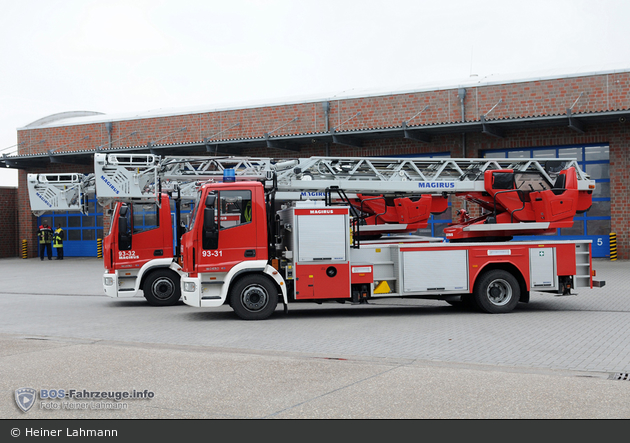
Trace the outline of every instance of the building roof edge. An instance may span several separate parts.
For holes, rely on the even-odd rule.
[[[347,90],[332,96],[328,94],[313,94],[308,96],[290,97],[274,102],[267,100],[260,100],[237,103],[228,103],[211,106],[195,106],[175,108],[161,108],[145,111],[110,114],[90,111],[72,111],[53,114],[35,121],[23,127],[16,129],[21,130],[103,123],[117,121],[138,120],[192,114],[196,114],[255,108],[280,106],[342,100],[348,100],[389,95],[397,95],[444,90],[466,87],[468,88],[490,86],[503,84],[520,83],[613,74],[630,72],[630,67],[605,70],[589,70],[571,73],[556,73],[552,70],[533,73],[510,74],[502,75],[489,74],[480,79],[476,74],[460,81],[454,80],[414,86],[408,86],[398,90],[389,90],[367,89],[361,90],[353,89]]]

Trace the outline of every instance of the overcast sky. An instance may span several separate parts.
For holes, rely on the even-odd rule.
[[[630,69],[630,0],[495,0],[475,1],[453,0],[300,0],[216,0],[36,0],[4,1],[0,16],[0,155],[16,152],[17,129],[45,116],[66,111],[95,111],[110,114],[185,107],[215,108],[231,104],[292,101],[304,97],[332,98],[372,91],[402,91],[436,84],[455,85],[468,81],[472,73],[482,78],[511,75],[521,78],[539,75]],[[0,186],[17,186],[16,170],[0,170]]]

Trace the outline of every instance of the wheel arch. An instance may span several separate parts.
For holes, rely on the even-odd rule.
[[[518,281],[520,289],[520,296],[519,301],[525,303],[529,302],[529,292],[526,280],[520,269],[512,263],[502,262],[491,262],[484,265],[477,273],[474,277],[474,281],[472,283],[471,290],[474,294],[474,289],[483,275],[493,270],[503,270],[513,275]]]
[[[152,273],[158,270],[164,270],[171,271],[175,274],[180,278],[182,274],[172,267],[172,261],[168,259],[168,262],[164,262],[148,263],[143,266],[140,270],[140,274],[141,276],[137,283],[137,289],[142,290],[147,279]]]
[[[264,277],[268,280],[275,286],[283,300],[285,306],[287,302],[287,296],[286,285],[281,277],[273,267],[268,265],[264,267],[246,268],[238,270],[229,278],[229,282],[225,289],[224,293],[229,294],[233,286],[243,277],[247,275],[260,275]],[[224,303],[229,302],[229,297],[225,296]]]

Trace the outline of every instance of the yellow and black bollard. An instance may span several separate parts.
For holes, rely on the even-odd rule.
[[[26,259],[28,258],[27,249],[27,241],[28,240],[24,239],[22,241],[22,259]]]
[[[611,233],[609,234],[610,242],[610,260],[617,260],[617,250],[616,233]]]
[[[97,239],[97,258],[101,259],[102,258],[103,258],[102,239],[98,238],[100,239]]]

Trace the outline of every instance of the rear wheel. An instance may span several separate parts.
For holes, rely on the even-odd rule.
[[[278,291],[275,285],[267,278],[261,275],[251,274],[253,275],[247,275],[239,279],[230,290],[230,304],[234,311],[241,319],[250,320],[260,320],[268,318],[275,310],[278,302]]]
[[[170,270],[164,269],[159,269],[152,272],[146,279],[143,286],[144,296],[149,304],[155,306],[170,306],[176,304],[179,300],[181,296],[180,282],[180,278],[178,274]]]
[[[476,303],[481,310],[490,313],[506,313],[511,311],[515,308],[519,301],[520,295],[520,287],[516,278],[510,273],[504,270],[496,269],[488,272],[481,276],[475,285],[474,294],[474,298]]]

